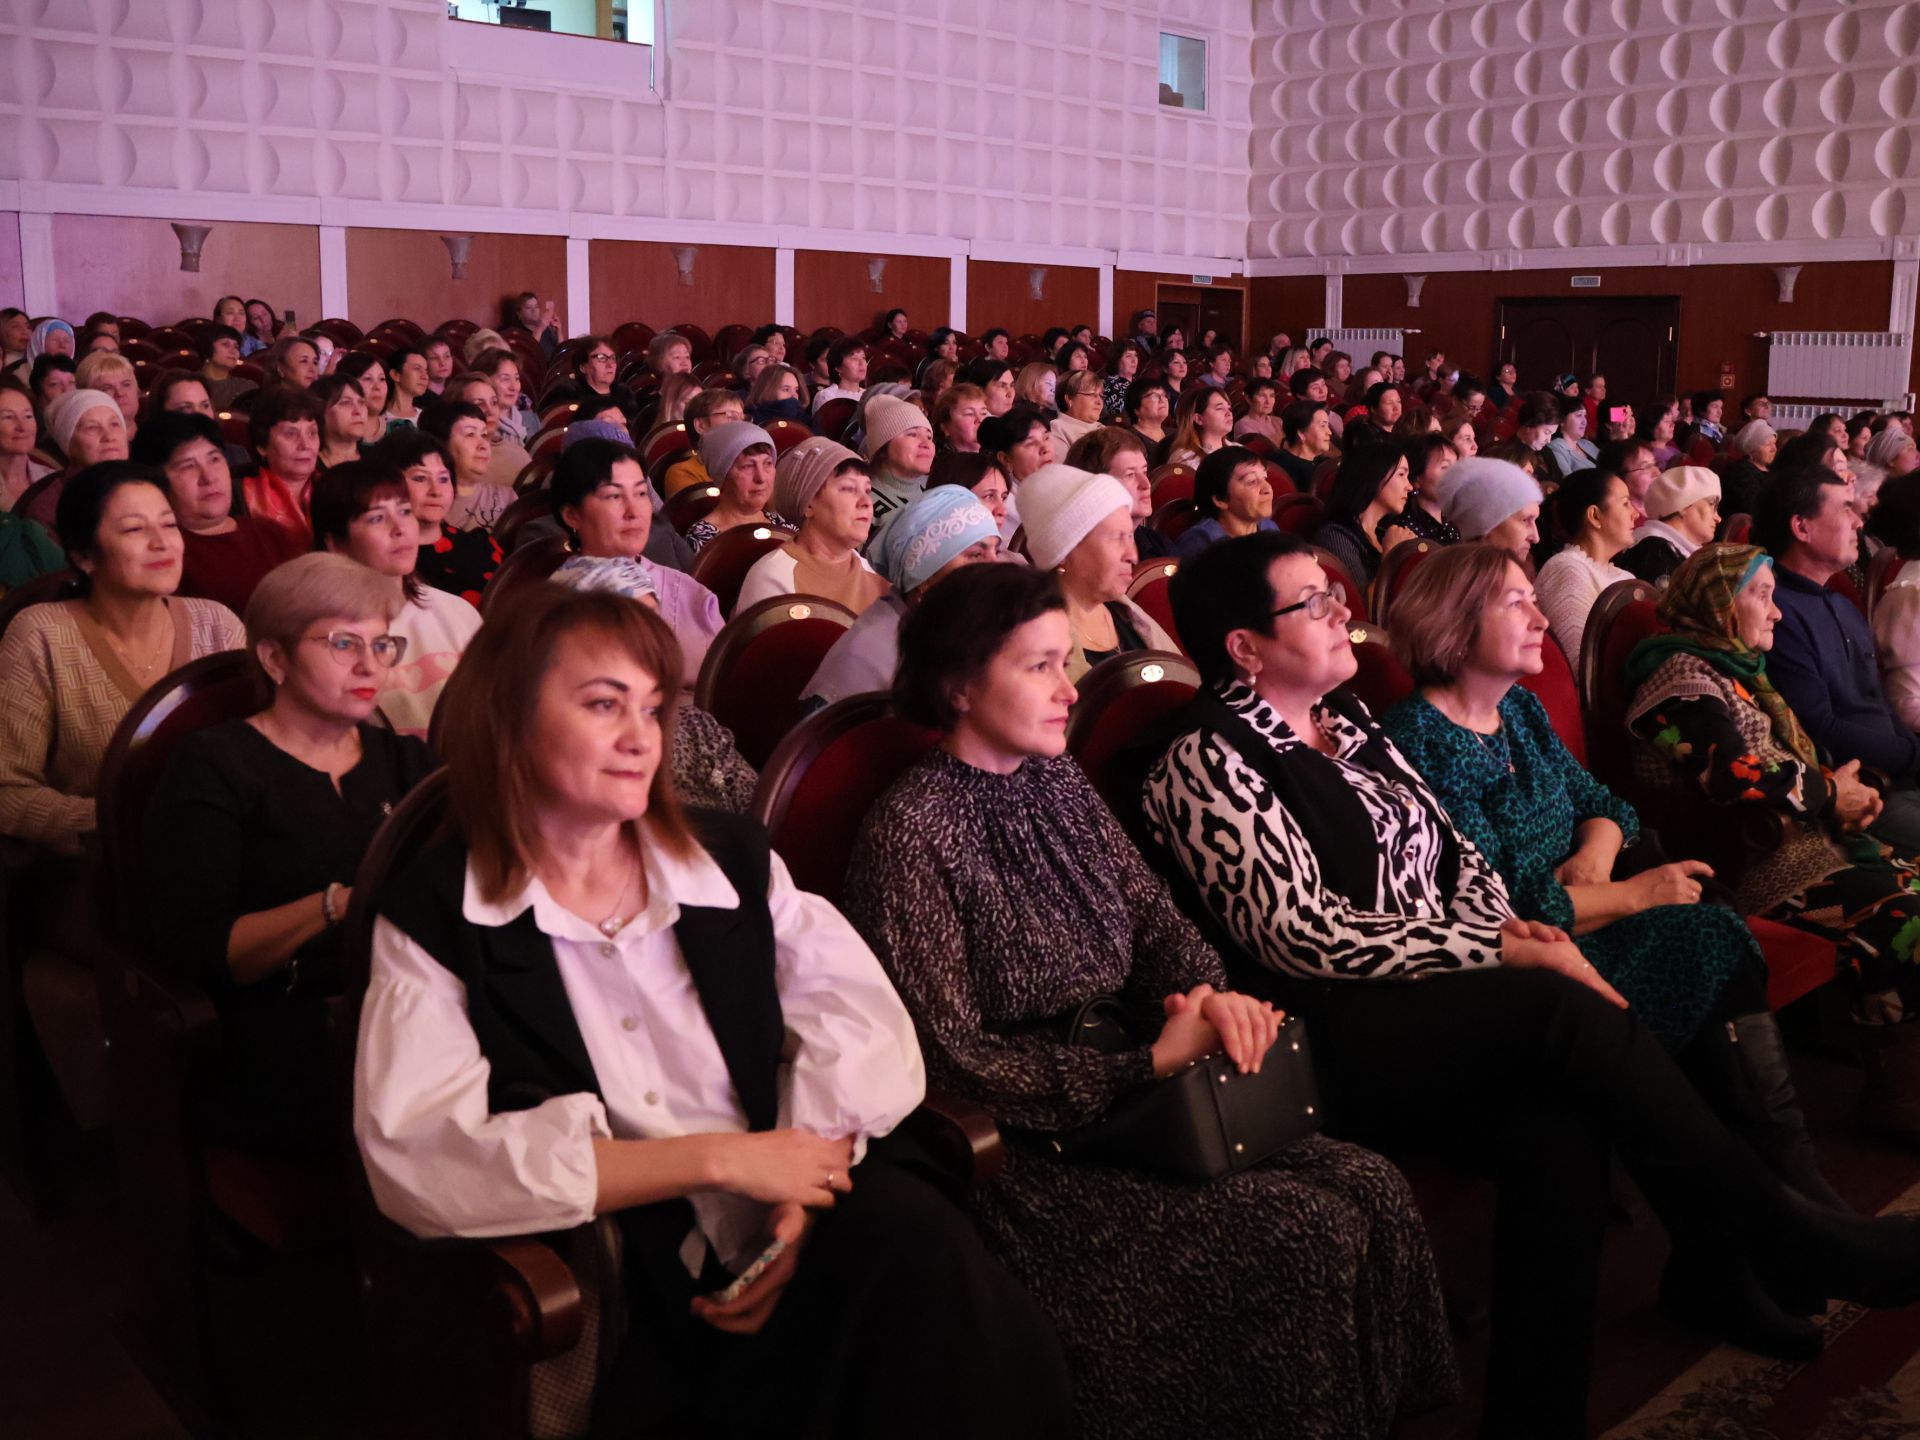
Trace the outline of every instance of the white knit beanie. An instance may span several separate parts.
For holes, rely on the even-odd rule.
[[[49,434],[63,454],[69,453],[73,436],[82,417],[93,409],[102,408],[120,413],[118,403],[111,395],[98,390],[81,388],[67,392],[57,397],[46,406],[45,417]]]
[[[1116,510],[1131,511],[1132,497],[1125,487],[1112,476],[1056,463],[1037,468],[1018,487],[1019,512],[1029,557],[1035,566],[1047,570],[1058,566],[1091,531]]]
[[[1455,526],[1464,539],[1480,539],[1521,509],[1540,503],[1544,497],[1538,484],[1520,468],[1507,461],[1477,455],[1454,464],[1444,476],[1451,490],[1443,504],[1444,519]]]

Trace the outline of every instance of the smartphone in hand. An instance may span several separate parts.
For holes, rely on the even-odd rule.
[[[709,1298],[718,1305],[729,1305],[741,1297],[781,1255],[786,1247],[785,1240],[776,1239],[742,1272],[728,1285]]]

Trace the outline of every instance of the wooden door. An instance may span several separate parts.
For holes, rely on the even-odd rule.
[[[1497,302],[1498,363],[1514,363],[1522,390],[1547,390],[1560,373],[1601,374],[1607,378],[1609,400],[1644,407],[1657,398],[1675,392],[1679,301],[1677,297],[1507,298]]]
[[[1156,305],[1159,333],[1165,335],[1175,324],[1184,330],[1189,351],[1197,351],[1199,335],[1209,328],[1216,330],[1222,342],[1240,352],[1246,331],[1246,292],[1243,288],[1220,286],[1195,286],[1162,283],[1157,286]]]

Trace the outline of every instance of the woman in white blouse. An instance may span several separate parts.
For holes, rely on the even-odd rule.
[[[1553,635],[1571,664],[1579,665],[1587,618],[1600,594],[1612,584],[1634,577],[1613,560],[1632,544],[1635,522],[1634,507],[1626,482],[1610,471],[1587,469],[1565,478],[1553,498],[1562,531],[1572,538],[1541,567],[1535,583],[1538,606],[1546,613]]]
[[[601,1422],[670,1417],[706,1433],[896,1436],[910,1414],[938,1415],[942,1435],[1064,1434],[1069,1410],[1059,1345],[1035,1305],[985,1253],[962,1215],[937,1191],[888,1157],[884,1138],[921,1101],[925,1077],[911,1022],[869,949],[830,904],[797,890],[757,826],[679,807],[665,769],[681,662],[673,635],[650,611],[611,594],[550,589],[534,591],[480,631],[450,686],[445,743],[455,835],[398,881],[378,917],[357,1062],[354,1126],[378,1204],[418,1236],[548,1233],[617,1213],[624,1235],[631,1334],[595,1398]]]

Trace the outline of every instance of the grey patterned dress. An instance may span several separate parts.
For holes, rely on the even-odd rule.
[[[1128,1170],[1062,1162],[1044,1137],[1091,1121],[1152,1073],[1146,1049],[1114,1056],[1059,1043],[1041,1023],[1115,991],[1156,1013],[1165,994],[1226,981],[1219,959],[1177,909],[1071,760],[1031,760],[1009,777],[978,770],[937,749],[897,781],[869,815],[849,873],[847,910],[888,969],[918,1027],[931,1085],[986,1107],[1004,1128],[1008,1159],[1002,1178],[974,1195],[977,1216],[998,1249],[1054,1319],[1074,1367],[1078,1416],[1086,1437],[1361,1437],[1386,1435],[1397,1418],[1450,1397],[1456,1373],[1426,1236],[1400,1174],[1386,1161],[1360,1148],[1314,1136],[1257,1168],[1206,1186],[1184,1185]]]

